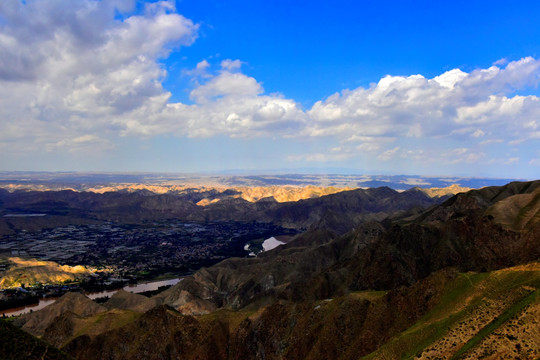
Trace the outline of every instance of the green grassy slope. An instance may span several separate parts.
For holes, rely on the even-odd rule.
[[[494,356],[493,359],[506,357],[526,359],[536,359],[540,354],[540,323],[533,321],[540,311],[540,263],[526,265],[487,273],[474,273],[460,274],[453,283],[448,285],[440,302],[413,326],[390,339],[386,344],[363,359],[452,359],[473,358]],[[513,344],[502,346],[498,339],[505,339]]]

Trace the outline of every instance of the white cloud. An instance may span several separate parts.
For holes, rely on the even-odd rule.
[[[515,95],[514,91],[538,86],[540,82],[540,60],[525,58],[514,62],[498,62],[496,66],[467,73],[456,68],[432,79],[428,79],[420,75],[405,76],[387,76],[368,88],[360,87],[353,90],[345,90],[318,102],[307,112],[309,119],[305,132],[311,136],[332,136],[343,141],[360,141],[367,137],[372,138],[368,147],[373,149],[385,139],[390,138],[402,139],[417,138],[417,145],[436,139],[435,145],[429,155],[414,154],[415,160],[424,157],[427,162],[430,157],[444,160],[445,156],[452,157],[451,163],[472,163],[483,160],[489,156],[482,151],[473,151],[476,141],[489,135],[490,139],[482,141],[481,145],[507,142],[510,146],[536,139],[537,120],[540,116],[540,99],[534,95]],[[400,142],[401,157],[412,158],[415,148]],[[451,149],[457,140],[469,148],[467,154],[459,154]],[[386,160],[391,158],[393,148],[379,154],[379,159]]]
[[[503,58],[501,59],[500,59],[494,62],[493,65],[502,66],[506,65],[508,63],[508,59],[504,58]]]
[[[89,152],[87,151],[105,150],[109,150],[113,148],[113,144],[106,139],[102,139],[95,135],[87,134],[71,139],[65,139],[61,140],[54,144],[47,144],[45,148],[48,151],[53,151],[57,150],[73,152],[82,151]]]
[[[471,163],[475,163],[485,158],[486,154],[482,152],[478,152],[472,149],[466,148],[456,148],[441,155],[439,161],[450,164]]]
[[[207,103],[222,97],[228,97],[240,100],[243,98],[251,98],[255,97],[263,92],[262,86],[253,78],[240,73],[233,73],[228,71],[224,71],[219,75],[214,77],[206,83],[195,88],[190,94],[190,98],[198,103]]]
[[[208,78],[212,76],[207,72],[211,65],[206,59],[203,60],[197,63],[195,68],[191,70],[183,70],[183,74],[192,77],[194,81],[197,81],[199,77],[204,78]]]
[[[357,150],[361,152],[365,152],[370,153],[377,152],[380,148],[381,147],[378,143],[374,142],[364,142],[356,147]]]
[[[128,130],[131,135],[143,131],[147,134],[169,132],[178,136],[201,137],[208,137],[223,134],[233,137],[272,136],[295,136],[304,129],[306,118],[305,114],[295,101],[284,98],[278,94],[264,95],[264,90],[261,84],[255,79],[240,72],[241,62],[234,60],[224,60],[221,64],[221,69],[215,74],[206,73],[209,75],[202,84],[198,84],[190,93],[190,97],[195,103],[190,105],[179,103],[164,104],[164,110],[154,112],[153,122],[148,120],[152,113],[145,116],[138,114],[133,118],[145,120],[138,122],[133,122]],[[209,67],[204,63],[204,69]]]
[[[435,82],[444,87],[450,89],[454,89],[455,86],[466,78],[468,74],[458,69],[453,69],[438,76],[433,79]]]
[[[125,129],[131,120],[128,116],[142,108],[152,108],[169,96],[162,88],[161,80],[167,73],[158,63],[159,59],[167,56],[174,47],[191,44],[197,36],[197,26],[191,21],[174,12],[173,2],[159,2],[148,5],[144,15],[128,16],[123,21],[115,19],[116,11],[133,11],[133,1],[84,1],[66,2],[54,0],[24,2],[8,0],[0,3],[0,106],[0,142],[20,138],[23,150],[31,150],[35,147],[45,146],[50,149],[62,145],[72,144],[70,140],[89,133],[105,137],[116,134]]]
[[[354,156],[354,154],[348,153],[331,154],[325,153],[312,153],[314,154],[289,155],[286,160],[294,162],[304,161],[309,162],[331,162],[342,161],[350,158]]]
[[[171,95],[161,86],[168,72],[161,61],[179,48],[192,44],[197,38],[198,25],[178,13],[173,1],[160,1],[148,4],[140,14],[132,15],[136,11],[133,0],[71,1],[50,0],[32,1],[5,0],[0,2],[0,148],[21,151],[80,149],[89,144],[101,144],[100,148],[110,148],[120,136],[152,137],[161,134],[171,134],[181,137],[210,137],[220,135],[235,137],[324,137],[330,156],[322,148],[311,154],[291,155],[290,161],[343,161],[358,156],[390,162],[406,159],[428,163],[467,164],[486,160],[489,156],[477,148],[482,145],[498,144],[502,147],[522,147],[540,138],[540,99],[534,95],[525,95],[527,90],[540,84],[540,61],[529,57],[514,61],[500,60],[490,67],[469,72],[453,69],[430,79],[418,74],[407,76],[386,76],[370,86],[344,90],[317,102],[309,109],[304,109],[296,101],[277,94],[266,94],[261,82],[242,71],[243,61],[236,59],[225,59],[217,66],[204,59],[185,73],[194,79],[189,93],[192,103],[171,102]],[[529,157],[520,154],[521,162],[527,162]],[[431,152],[422,152],[427,143]]]
[[[378,159],[383,161],[387,161],[393,158],[396,154],[400,148],[401,147],[396,147],[392,149],[390,149],[384,152],[377,157]]]
[[[480,142],[480,145],[485,145],[495,143],[504,143],[504,140],[502,139],[490,139]]]
[[[471,135],[471,136],[476,138],[483,137],[485,134],[485,132],[480,129],[478,129],[474,131]]]
[[[483,129],[477,129],[472,136],[479,137],[489,131],[495,135],[521,137],[526,135],[526,126],[534,125],[536,120],[540,115],[540,102],[536,96],[509,96],[502,95],[527,86],[535,86],[539,84],[540,61],[530,58],[526,58],[518,61],[511,62],[504,68],[493,67],[466,73],[460,70],[452,70],[432,79],[427,79],[420,75],[414,75],[407,77],[387,76],[371,87],[343,91],[315,104],[308,113],[312,121],[307,131],[312,135],[360,136],[439,137],[451,134],[465,133],[467,128],[475,124],[483,124]]]
[[[515,164],[519,163],[520,158],[518,157],[513,157],[508,159],[503,163],[506,165]]]
[[[221,62],[221,67],[226,70],[231,71],[231,70],[240,69],[243,63],[239,60],[238,59],[234,60],[228,59],[226,59]]]

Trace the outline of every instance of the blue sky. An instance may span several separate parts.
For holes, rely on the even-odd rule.
[[[286,169],[302,172],[311,169],[335,172],[540,178],[540,25],[540,3],[533,1],[509,2],[495,1],[221,1],[197,0],[142,2],[127,0],[48,0],[30,1],[8,0],[0,2],[0,170],[209,172],[236,169],[258,172]]]
[[[540,27],[536,24],[540,11],[540,5],[532,1],[519,2],[509,7],[506,1],[455,1],[451,2],[433,1],[209,1],[187,0],[178,3],[178,10],[201,25],[200,36],[196,43],[170,58],[193,68],[200,59],[210,59],[219,54],[219,58],[240,59],[248,64],[243,70],[263,83],[267,92],[279,92],[308,106],[319,100],[343,89],[369,85],[387,74],[400,75],[422,74],[427,77],[433,77],[453,68],[460,68],[465,71],[491,66],[493,62],[502,58],[517,59],[538,54],[540,50]]]

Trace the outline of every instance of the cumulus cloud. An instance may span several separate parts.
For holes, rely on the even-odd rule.
[[[241,62],[233,60],[224,60],[221,64],[221,68],[213,74],[207,71],[203,82],[198,84],[190,93],[190,98],[194,104],[170,103],[164,97],[161,108],[155,109],[137,109],[139,113],[132,116],[132,120],[128,125],[125,133],[135,135],[141,133],[152,135],[163,133],[173,133],[178,136],[199,137],[208,137],[224,134],[233,137],[276,136],[295,136],[305,125],[306,117],[303,111],[295,101],[285,98],[277,94],[265,95],[262,85],[255,79],[240,72]],[[196,68],[208,68],[207,62]]]
[[[70,140],[91,133],[101,137],[128,136],[153,136],[166,133],[192,137],[207,137],[221,134],[236,137],[297,134],[305,121],[305,115],[296,102],[278,95],[264,95],[262,84],[241,72],[242,60],[223,59],[220,69],[212,74],[208,60],[199,61],[195,69],[186,71],[188,75],[198,79],[190,94],[193,104],[173,103],[169,101],[171,95],[160,85],[168,73],[159,60],[167,57],[171,51],[191,44],[196,39],[198,26],[175,11],[174,1],[162,1],[148,4],[142,13],[133,15],[133,2],[116,0],[66,2],[55,0],[23,3],[17,0],[10,0],[0,3],[0,113],[2,117],[0,141],[12,141],[16,136],[51,150],[75,144]],[[116,15],[119,10],[125,12],[122,21]]]
[[[221,67],[226,70],[231,70],[240,69],[243,63],[239,60],[238,59],[236,60],[226,59],[221,62]]]
[[[133,1],[110,0],[65,2],[56,0],[29,1],[7,0],[0,2],[0,114],[2,118],[0,125],[0,141],[7,141],[17,137],[36,144],[51,149],[57,144],[69,144],[70,140],[90,133],[106,137],[108,133],[118,134],[130,120],[129,114],[141,108],[157,108],[154,104],[162,104],[169,95],[161,87],[161,79],[166,76],[166,71],[159,65],[158,60],[168,55],[172,49],[193,43],[197,35],[197,25],[175,12],[173,2],[162,1],[146,5],[145,11],[138,15],[128,15],[134,8]],[[116,18],[117,12],[128,12],[123,21]]]
[[[206,83],[195,88],[190,94],[190,98],[198,103],[207,103],[217,99],[218,98],[227,97],[237,99],[255,97],[263,92],[262,86],[253,78],[240,73],[233,73],[225,70],[218,76],[214,77]]]
[[[487,124],[498,133],[505,133],[516,119],[519,124],[516,130],[523,132],[526,123],[534,121],[540,113],[539,99],[535,96],[516,96],[508,97],[504,95],[527,86],[537,86],[539,82],[540,61],[530,58],[526,58],[508,64],[504,69],[493,67],[466,73],[460,70],[452,70],[432,79],[427,79],[420,75],[413,75],[408,77],[396,76],[386,76],[377,83],[368,88],[361,87],[354,90],[345,90],[322,101],[318,101],[308,112],[313,121],[307,130],[310,135],[341,134],[363,136],[444,136],[476,124]],[[486,131],[479,129],[474,132],[474,137],[480,137]]]
[[[21,151],[83,149],[89,144],[109,150],[119,137],[149,137],[164,134],[195,138],[216,136],[243,137],[324,137],[327,149],[316,149],[313,154],[290,155],[289,161],[344,161],[358,156],[389,163],[406,159],[426,163],[472,164],[486,159],[493,147],[519,147],[540,139],[540,98],[525,93],[540,84],[540,60],[529,57],[515,61],[501,60],[490,67],[469,72],[453,69],[429,79],[419,74],[407,76],[385,76],[370,86],[347,89],[316,102],[307,110],[294,100],[278,94],[266,94],[261,82],[243,72],[242,59],[224,59],[217,65],[203,58],[193,69],[183,71],[193,79],[189,93],[190,103],[171,102],[171,94],[161,85],[168,74],[162,59],[197,40],[198,25],[178,13],[174,1],[160,1],[147,4],[143,10],[136,9],[133,0],[85,0],[75,1],[49,0],[33,1],[5,0],[0,2],[0,148]],[[520,154],[506,159],[507,164],[523,163],[536,164],[535,159]]]
[[[368,88],[360,87],[353,90],[344,90],[314,104],[307,113],[311,119],[304,133],[313,136],[333,136],[339,139],[361,139],[368,137],[375,139],[371,143],[383,143],[376,140],[394,138],[398,139],[417,138],[420,143],[425,139],[438,139],[438,145],[463,141],[474,147],[474,140],[466,140],[465,136],[475,139],[483,139],[475,145],[484,145],[497,143],[504,139],[511,144],[534,139],[540,111],[540,99],[536,96],[515,95],[516,91],[538,86],[540,82],[540,61],[529,57],[517,61],[501,62],[487,69],[480,69],[467,73],[455,68],[431,79],[419,75],[403,76],[386,76]],[[396,146],[387,146],[380,148],[379,160],[387,160],[395,154]],[[480,160],[481,156],[469,154],[467,159],[457,158],[456,162]],[[447,146],[446,154],[455,155]]]

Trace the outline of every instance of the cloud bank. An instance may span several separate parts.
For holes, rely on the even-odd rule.
[[[479,162],[496,161],[509,166],[516,165],[538,166],[538,154],[523,155],[531,148],[535,148],[540,138],[540,100],[534,93],[540,81],[540,60],[529,57],[514,61],[496,61],[492,67],[467,72],[454,68],[430,79],[421,75],[399,76],[387,75],[369,86],[347,89],[316,102],[311,108],[305,109],[296,101],[279,94],[266,94],[261,82],[242,72],[242,59],[227,59],[216,65],[203,58],[194,69],[186,69],[185,74],[193,79],[188,103],[171,102],[171,94],[161,85],[168,74],[163,61],[174,51],[193,44],[197,39],[198,25],[178,13],[173,1],[161,1],[148,4],[140,11],[134,2],[125,0],[79,1],[45,0],[35,1],[3,0],[0,4],[0,151],[9,152],[113,150],[120,138],[145,138],[168,134],[181,138],[208,138],[218,136],[234,138],[319,138],[332,145],[314,152],[288,154],[286,160],[293,163],[343,161],[367,157],[382,163],[405,160],[418,163],[474,164]]]
[[[173,48],[190,45],[197,37],[197,25],[176,13],[172,2],[160,2],[147,5],[142,14],[127,16],[122,20],[117,18],[117,12],[130,13],[136,5],[131,1],[74,1],[50,0],[21,2],[17,0],[7,0],[0,3],[0,109],[1,122],[0,141],[4,143],[26,143],[25,150],[31,150],[31,144],[49,149],[68,146],[82,137],[89,139],[94,136],[104,139],[122,132],[134,121],[133,115],[144,109],[159,111],[170,95],[163,89],[161,82],[167,72],[158,62],[167,56]]]

